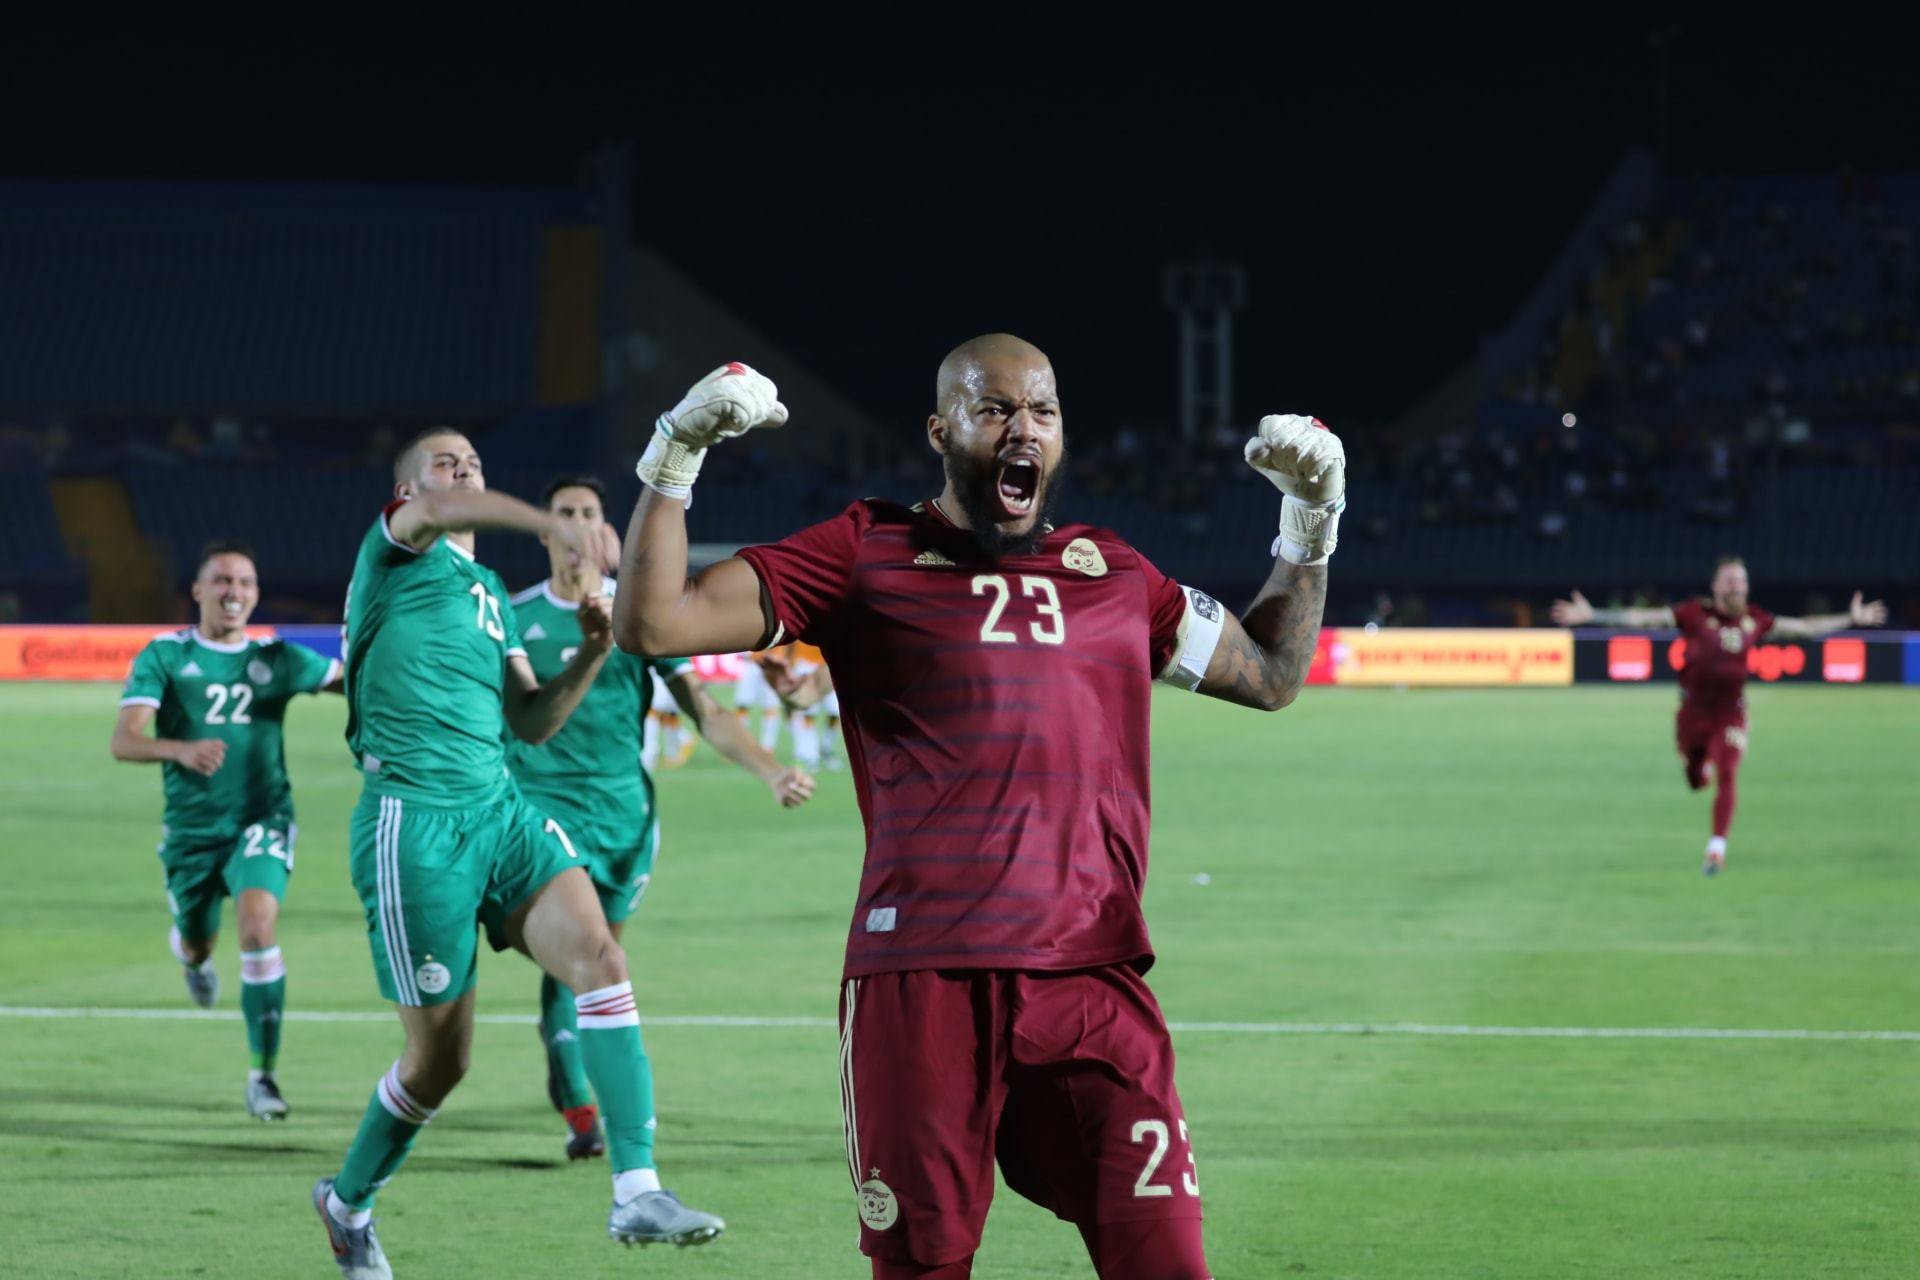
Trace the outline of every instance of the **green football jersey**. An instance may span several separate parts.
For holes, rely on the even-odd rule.
[[[349,745],[369,791],[439,807],[463,807],[490,801],[508,785],[500,730],[507,658],[523,653],[504,585],[498,576],[444,536],[419,552],[393,538],[386,522],[399,503],[385,509],[362,541],[348,593],[344,623]]]
[[[228,746],[222,766],[209,778],[173,762],[162,763],[166,823],[170,834],[213,839],[238,836],[247,825],[277,811],[291,814],[291,792],[284,761],[283,722],[287,704],[296,694],[315,693],[334,678],[336,663],[303,646],[280,641],[247,639],[228,644],[208,640],[194,627],[156,637],[134,658],[120,705],[154,707],[158,737],[177,740],[222,739]]]
[[[666,681],[693,669],[689,658],[647,659],[615,649],[578,705],[557,734],[538,747],[513,739],[507,745],[509,767],[524,793],[541,807],[562,816],[603,821],[622,813],[645,819],[652,806],[652,783],[641,763],[644,721],[654,699],[650,670]],[[554,596],[549,580],[513,597],[512,605],[523,645],[536,676],[542,683],[553,678],[572,660],[582,640],[577,604]],[[604,588],[610,596],[615,586],[610,578]]]

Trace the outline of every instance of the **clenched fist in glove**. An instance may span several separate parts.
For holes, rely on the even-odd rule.
[[[772,381],[740,362],[730,362],[706,376],[692,387],[677,405],[657,419],[655,436],[635,469],[639,479],[665,496],[688,501],[707,448],[720,440],[735,437],[751,429],[780,427],[789,416]]]
[[[1344,508],[1344,449],[1339,439],[1315,418],[1298,415],[1271,415],[1261,419],[1257,432],[1243,447],[1248,464],[1284,493],[1279,536],[1274,543],[1274,553],[1297,565],[1325,564],[1337,545],[1338,516]]]

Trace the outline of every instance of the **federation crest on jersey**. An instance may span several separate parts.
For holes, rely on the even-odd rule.
[[[1064,566],[1090,577],[1104,576],[1108,571],[1108,567],[1098,547],[1092,540],[1083,537],[1072,540],[1062,553],[1062,562]]]
[[[248,677],[253,683],[262,685],[270,683],[273,675],[272,668],[261,659],[255,658],[248,663],[247,670]]]
[[[878,1176],[879,1171],[875,1169],[872,1176],[858,1187],[859,1215],[865,1225],[875,1231],[888,1230],[899,1218],[898,1201],[891,1189]]]
[[[1741,630],[1750,636],[1755,630],[1755,624],[1752,616],[1749,614],[1742,617],[1740,623]]]
[[[415,975],[417,986],[424,994],[438,994],[445,991],[451,983],[451,972],[446,966],[436,961],[430,960],[418,967]]]

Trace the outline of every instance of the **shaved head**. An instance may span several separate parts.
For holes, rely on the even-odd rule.
[[[1065,450],[1063,421],[1054,371],[1045,353],[1031,343],[1006,333],[977,336],[952,350],[941,363],[936,382],[936,404],[927,426],[929,444],[941,455],[947,484],[936,505],[956,524],[971,531],[982,549],[993,558],[1030,553],[1052,528],[1051,511],[1059,498]]]
[[[946,355],[939,368],[936,384],[936,412],[945,413],[957,397],[963,403],[978,395],[994,374],[1014,373],[1017,381],[1026,382],[1018,373],[1036,373],[1043,370],[1050,389],[1053,379],[1052,365],[1046,354],[1030,342],[1010,334],[994,333],[979,336],[962,343]]]

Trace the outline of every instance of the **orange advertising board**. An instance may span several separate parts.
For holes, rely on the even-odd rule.
[[[1372,633],[1360,628],[1337,628],[1332,648],[1333,681],[1338,685],[1400,686],[1570,685],[1573,677],[1573,643],[1570,631],[1540,629],[1382,629]]]
[[[134,657],[156,636],[172,628],[150,625],[0,626],[0,680],[86,680],[119,681],[125,678]],[[249,634],[257,638],[271,638],[275,631],[269,627],[249,628]]]

